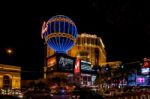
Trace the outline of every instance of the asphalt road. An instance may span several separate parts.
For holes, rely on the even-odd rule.
[[[48,95],[50,96],[46,95],[48,96],[42,95],[26,95],[22,98],[25,99],[71,99],[70,96],[66,95],[56,95],[52,96]]]

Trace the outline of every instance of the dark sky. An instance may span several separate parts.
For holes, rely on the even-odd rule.
[[[42,70],[44,56],[43,47],[43,42],[40,35],[42,23],[50,18],[55,15],[60,14],[65,15],[71,18],[75,23],[78,29],[79,33],[85,32],[93,34],[97,34],[98,36],[102,37],[104,43],[105,43],[107,55],[107,61],[114,61],[118,60],[127,62],[130,61],[135,61],[140,60],[144,57],[150,56],[150,19],[149,21],[150,16],[148,16],[149,10],[148,4],[140,1],[124,0],[78,0],[49,0],[49,2],[43,1],[28,2],[28,1],[23,2],[23,1],[18,2],[12,1],[4,2],[0,3],[0,45],[1,45],[0,50],[0,63],[5,64],[9,64],[21,66],[23,71],[38,71]],[[22,79],[32,78],[36,78],[38,73],[32,73],[26,72],[22,74],[24,75]],[[4,52],[6,48],[12,48],[14,51],[13,55],[8,55]],[[29,77],[25,76],[27,74]]]

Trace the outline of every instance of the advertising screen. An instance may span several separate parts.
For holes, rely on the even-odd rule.
[[[128,86],[150,86],[150,79],[149,75],[142,75],[130,74],[128,77]]]
[[[94,71],[91,66],[91,63],[86,61],[81,60],[81,71],[85,72],[83,71],[88,72],[94,72]]]
[[[76,59],[75,67],[74,68],[74,72],[75,74],[80,73],[80,60],[78,59]]]
[[[73,71],[74,65],[74,59],[68,57],[60,56],[58,59],[58,66],[59,70],[66,71]]]
[[[51,57],[47,59],[47,70],[50,71],[55,70],[57,66],[56,59],[56,57]]]
[[[137,87],[138,86],[150,86],[150,80],[149,76],[139,75],[137,75],[136,80]]]
[[[141,68],[141,73],[144,74],[149,74],[150,72],[150,68]]]
[[[51,67],[56,65],[56,57],[52,57],[48,59],[47,62],[47,67]]]
[[[150,68],[150,59],[148,58],[144,58],[144,61],[142,67],[145,68]]]
[[[128,77],[128,86],[136,86],[136,74],[130,74]]]
[[[95,81],[96,80],[96,76],[94,75],[92,75],[92,81]]]

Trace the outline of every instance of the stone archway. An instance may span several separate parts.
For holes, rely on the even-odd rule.
[[[9,75],[4,75],[3,78],[3,88],[5,89],[12,88],[12,77]]]

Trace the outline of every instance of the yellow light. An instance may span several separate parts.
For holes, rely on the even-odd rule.
[[[12,49],[7,49],[7,53],[10,54],[12,54]]]

